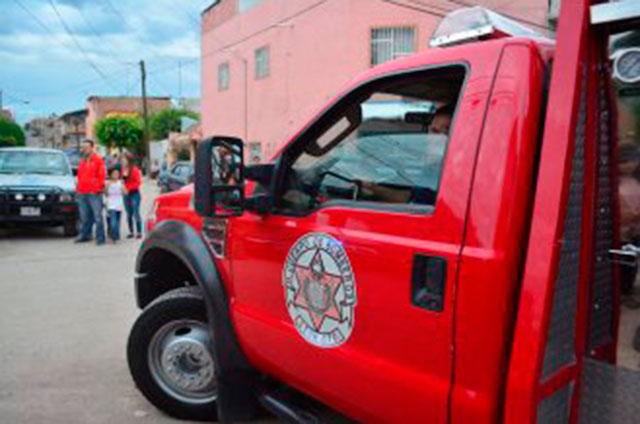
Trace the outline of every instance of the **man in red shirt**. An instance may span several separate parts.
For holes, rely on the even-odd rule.
[[[92,236],[92,229],[94,222],[96,226],[96,242],[99,246],[105,243],[105,233],[103,217],[103,195],[105,183],[106,173],[104,160],[94,151],[94,142],[89,139],[85,139],[82,144],[81,149],[82,156],[78,165],[76,192],[76,197],[80,214],[80,237],[76,239],[76,243],[87,242],[91,240]]]

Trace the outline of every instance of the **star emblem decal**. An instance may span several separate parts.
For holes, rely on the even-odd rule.
[[[308,266],[296,265],[295,274],[299,283],[293,302],[294,305],[307,310],[316,331],[320,330],[326,318],[330,318],[339,322],[343,322],[343,319],[340,306],[336,303],[335,296],[344,281],[340,276],[334,275],[326,271],[319,248]]]

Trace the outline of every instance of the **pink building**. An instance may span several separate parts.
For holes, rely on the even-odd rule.
[[[470,3],[453,0],[218,0],[202,13],[202,121],[204,135],[222,134],[240,137],[247,143],[248,161],[261,161],[273,153],[330,98],[358,73],[385,61],[426,50],[431,34],[444,14]],[[504,14],[546,34],[548,23],[548,0],[487,0],[472,2]]]

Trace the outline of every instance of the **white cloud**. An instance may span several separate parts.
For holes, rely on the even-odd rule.
[[[177,94],[178,80],[177,61],[191,61],[182,68],[182,86],[184,94],[193,95],[199,93],[199,68],[193,60],[198,58],[200,53],[199,12],[210,4],[211,0],[61,0],[54,0],[57,10],[90,60],[111,80],[109,85],[92,69],[84,55],[77,48],[47,0],[22,0],[3,4],[3,16],[0,22],[0,89],[21,91],[38,110],[59,113],[83,107],[87,94],[122,94],[133,86],[138,72],[137,62],[144,58],[148,63],[151,94]],[[17,4],[23,3],[35,17],[31,16]],[[63,94],[56,96],[51,94],[56,91]]]

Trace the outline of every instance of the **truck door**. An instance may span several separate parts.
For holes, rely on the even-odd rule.
[[[232,310],[234,325],[246,354],[260,369],[362,421],[446,422],[448,399],[452,376],[452,348],[455,283],[475,154],[488,92],[498,52],[488,48],[482,63],[475,65],[458,61],[446,66],[434,66],[373,78],[342,97],[304,131],[283,151],[274,187],[275,211],[267,216],[248,213],[230,221],[228,254],[232,261],[233,283]]]

